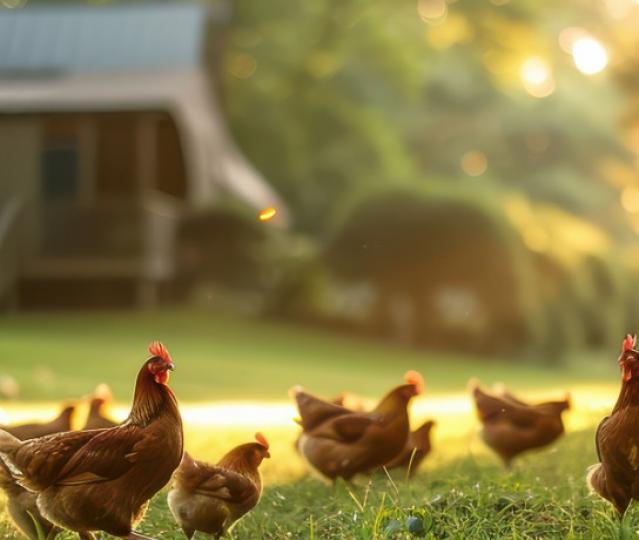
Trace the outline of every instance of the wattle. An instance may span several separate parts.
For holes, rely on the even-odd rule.
[[[156,383],[165,385],[168,383],[169,379],[169,372],[167,371],[162,371],[160,372],[159,372],[154,376]]]

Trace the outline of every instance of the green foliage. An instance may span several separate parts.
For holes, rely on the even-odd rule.
[[[628,164],[632,160],[621,141],[617,121],[622,96],[606,76],[590,79],[578,72],[556,41],[564,26],[598,20],[594,8],[545,2],[448,3],[446,20],[434,26],[421,21],[414,3],[325,0],[291,8],[280,0],[274,3],[243,2],[234,15],[225,67],[226,102],[231,126],[244,151],[279,189],[293,209],[294,225],[320,239],[330,237],[327,259],[332,271],[345,280],[373,282],[378,290],[378,305],[371,307],[373,329],[432,346],[460,346],[491,352],[536,349],[552,362],[574,347],[606,345],[625,327],[626,313],[633,310],[627,272],[602,261],[567,265],[550,252],[545,260],[521,248],[520,233],[504,222],[501,201],[517,192],[533,203],[559,208],[597,226],[611,240],[610,252],[633,237],[619,202],[618,185],[605,164]],[[480,282],[491,305],[489,332],[462,333],[462,340],[452,340],[450,330],[433,323],[425,286],[450,285],[473,261],[475,289]],[[552,69],[556,91],[542,100],[528,95],[521,84],[520,66],[529,57],[542,57]],[[486,157],[487,171],[469,179],[460,162],[468,151],[480,152]],[[408,311],[417,323],[392,323],[389,311]],[[304,266],[312,275],[314,296],[322,285],[321,271]],[[364,210],[364,200],[373,201],[384,192],[386,198]],[[251,63],[251,73],[238,71],[242,61]],[[389,194],[406,193],[403,203]],[[551,236],[555,221],[545,222]],[[437,233],[423,233],[436,223]]]
[[[398,39],[397,29],[384,26],[380,21],[399,18],[407,9],[386,3],[372,4],[360,1],[329,1],[297,4],[293,9],[289,2],[279,0],[267,3],[238,3],[235,15],[227,58],[226,93],[232,97],[227,104],[233,130],[241,145],[262,172],[275,183],[293,209],[296,220],[303,230],[321,231],[323,216],[349,187],[365,182],[371,184],[411,177],[414,173],[412,161],[402,143],[397,107],[412,102],[418,86],[419,74],[413,70],[419,51],[405,48]],[[248,78],[237,72],[236,66],[243,61],[254,62],[255,72]],[[414,21],[402,30],[412,35],[414,43],[421,33],[421,25]],[[381,106],[391,102],[398,104],[392,108]]]
[[[186,217],[181,223],[178,235],[178,272],[182,280],[187,281],[210,280],[220,285],[233,288],[258,288],[263,285],[265,268],[263,253],[268,242],[271,229],[258,221],[254,211],[237,204],[222,204],[217,207],[198,211],[194,214]]]
[[[342,205],[332,225],[325,256],[329,268],[338,279],[373,284],[378,302],[370,306],[371,324],[378,333],[392,334],[395,327],[410,328],[413,333],[407,338],[434,347],[449,347],[487,354],[504,353],[521,355],[531,351],[549,363],[557,362],[570,350],[590,348],[604,349],[615,344],[621,335],[634,327],[627,317],[636,305],[631,270],[602,230],[569,214],[547,206],[513,204],[518,201],[502,195],[495,185],[471,192],[441,183],[433,183],[419,189],[407,187],[359,191]],[[458,309],[463,295],[472,301],[467,314],[447,317],[440,300],[448,293],[457,297]],[[398,298],[409,306],[403,320],[393,321],[392,311]],[[408,339],[395,331],[395,338]]]
[[[327,0],[294,6],[282,0],[267,3],[252,1],[238,3],[231,29],[225,71],[226,105],[233,131],[245,152],[280,190],[293,209],[296,222],[304,231],[324,232],[324,217],[351,189],[408,182],[420,186],[424,176],[439,176],[451,183],[458,181],[462,154],[474,149],[486,154],[489,171],[503,190],[515,188],[538,200],[552,202],[627,236],[628,230],[617,204],[617,192],[604,178],[600,165],[605,158],[630,162],[618,135],[616,121],[621,100],[613,85],[605,79],[590,81],[576,71],[568,56],[557,46],[557,33],[571,21],[592,16],[585,6],[566,6],[549,2],[513,2],[498,6],[491,2],[449,4],[447,20],[431,27],[420,19],[414,2],[366,2],[362,0]],[[556,90],[549,98],[536,99],[524,93],[519,76],[520,64],[529,56],[543,56],[555,72]]]

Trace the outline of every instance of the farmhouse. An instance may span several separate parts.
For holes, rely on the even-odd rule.
[[[279,198],[236,148],[218,108],[203,58],[208,32],[219,32],[227,15],[196,3],[156,3],[119,6],[41,6],[0,12],[0,303],[28,304],[57,290],[59,299],[82,296],[84,290],[107,297],[118,296],[143,304],[155,303],[158,287],[175,276],[176,229],[185,212],[209,205],[224,192],[235,194],[258,209],[268,206],[282,207]]]

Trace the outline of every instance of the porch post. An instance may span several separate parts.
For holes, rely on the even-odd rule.
[[[153,114],[143,113],[138,116],[136,124],[136,167],[138,191],[142,200],[146,198],[157,189],[157,123]],[[152,273],[152,262],[155,256],[153,252],[154,246],[153,238],[155,233],[153,229],[156,223],[145,209],[144,201],[141,207],[143,221],[142,230],[143,251],[141,255],[141,274],[138,279],[137,290],[137,302],[139,307],[147,309],[156,306],[158,301],[157,289],[158,285]]]
[[[137,165],[136,169],[138,186],[142,196],[148,191],[156,189],[157,183],[157,122],[155,116],[151,114],[142,114],[137,118],[136,129],[136,141]]]

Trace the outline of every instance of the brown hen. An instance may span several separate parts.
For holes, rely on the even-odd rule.
[[[59,415],[50,422],[42,423],[32,423],[9,426],[0,426],[0,429],[9,433],[20,440],[24,440],[36,438],[52,434],[71,431],[74,414],[76,409],[75,405],[68,405],[63,408]]]
[[[417,429],[411,432],[405,445],[403,450],[393,459],[384,465],[388,469],[401,468],[405,468],[410,476],[414,475],[422,462],[431,451],[432,447],[431,442],[431,431],[436,422],[431,420],[424,423]]]
[[[479,418],[482,424],[481,436],[485,443],[499,455],[506,467],[510,467],[513,459],[520,454],[529,450],[546,446],[550,444],[563,434],[564,428],[561,413],[571,407],[569,399],[530,405],[516,398],[512,394],[502,395],[495,395],[483,389],[475,381],[471,381],[470,385]]]
[[[93,531],[104,531],[114,536],[132,540],[147,538],[131,530],[143,517],[150,498],[166,484],[182,459],[183,447],[182,423],[175,396],[168,386],[169,371],[175,368],[167,351],[160,343],[153,343],[150,348],[152,357],[144,363],[137,376],[132,407],[129,417],[122,425],[108,429],[63,433],[22,442],[6,432],[0,431],[0,454],[13,473],[19,473],[18,480],[29,490],[37,493],[38,506],[44,517],[53,523],[79,533],[81,539],[94,539]]]
[[[307,408],[299,408],[303,430],[298,443],[299,452],[313,468],[329,479],[340,477],[348,480],[359,473],[365,473],[381,466],[393,459],[404,449],[409,433],[409,423],[407,407],[411,399],[422,391],[423,381],[422,376],[415,372],[407,372],[406,377],[406,384],[395,388],[382,399],[374,410],[368,413],[355,413],[336,405],[314,408],[309,416]]]
[[[217,537],[224,535],[234,523],[248,512],[258,503],[262,490],[262,483],[259,467],[263,459],[270,457],[268,442],[264,436],[257,432],[256,442],[240,445],[229,452],[214,466],[194,459],[186,452],[180,466],[174,474],[174,486],[168,494],[168,502],[171,512],[187,537],[191,540],[196,530]]]
[[[109,405],[112,400],[111,392],[108,386],[104,384],[102,384],[97,387],[95,392],[90,401],[88,415],[83,430],[110,428],[118,425],[118,423],[110,419],[105,413],[105,408]]]

